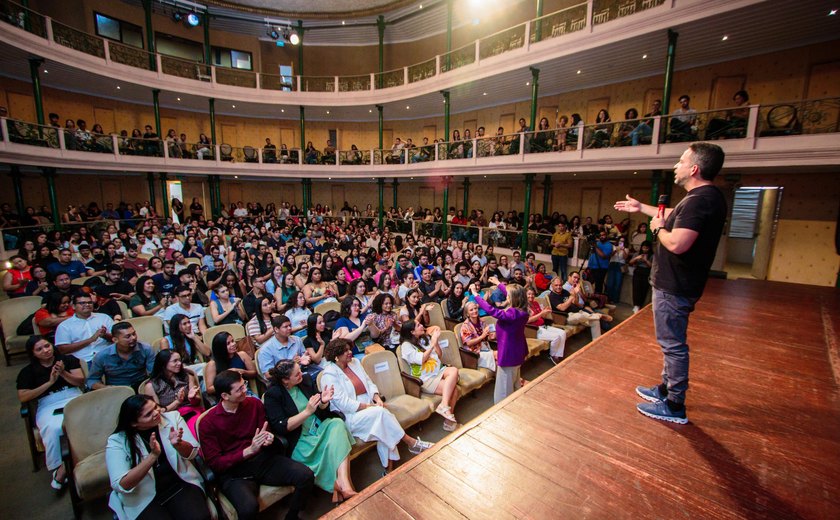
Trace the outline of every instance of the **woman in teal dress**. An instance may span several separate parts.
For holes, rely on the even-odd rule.
[[[264,404],[267,418],[274,433],[288,439],[288,454],[292,459],[308,466],[315,473],[315,485],[333,494],[333,502],[339,502],[356,494],[350,476],[349,454],[354,440],[341,417],[329,410],[329,403],[333,396],[333,387],[327,387],[319,394],[310,377],[302,373],[299,364],[292,360],[283,360],[269,371],[270,386],[264,396]]]

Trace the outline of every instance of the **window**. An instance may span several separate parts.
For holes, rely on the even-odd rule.
[[[293,71],[292,66],[279,65],[279,73],[281,77],[283,91],[293,91]]]
[[[253,70],[252,63],[252,53],[245,51],[240,51],[226,48],[212,47],[213,64],[217,66],[227,67],[246,70]]]
[[[95,23],[95,31],[97,35],[106,38],[139,48],[144,48],[143,35],[143,31],[141,27],[96,12],[94,13]]]
[[[157,51],[165,55],[197,62],[204,62],[204,57],[203,44],[198,42],[162,33],[156,32],[155,39]]]

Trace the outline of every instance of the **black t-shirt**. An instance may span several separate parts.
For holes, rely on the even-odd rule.
[[[250,319],[256,314],[257,310],[256,306],[258,297],[252,293],[248,293],[243,299],[243,305],[246,315]],[[267,293],[262,296],[268,299],[273,302],[274,300],[273,295]]]
[[[37,361],[24,367],[19,373],[17,379],[17,390],[31,390],[37,388],[50,380],[50,373],[53,366],[45,367]],[[79,360],[74,356],[68,355],[64,355],[56,353],[54,357],[54,362],[61,360],[64,364],[65,371],[68,371],[80,368]],[[58,392],[73,386],[60,376],[53,385],[43,394],[39,398],[55,392]]]
[[[440,301],[440,296],[430,296],[430,294],[436,290],[437,286],[436,282],[429,282],[428,284],[421,280],[418,287],[423,295],[422,301],[423,303],[432,302],[436,302]]]
[[[372,278],[366,279],[362,278],[362,282],[365,284],[366,288],[366,293],[368,293],[373,292],[376,288],[376,283],[374,279]]]
[[[134,289],[128,282],[120,280],[113,285],[105,284],[101,284],[96,287],[96,292],[97,296],[105,298],[110,298],[114,293],[127,295],[133,293]]]
[[[655,250],[652,278],[652,286],[659,290],[684,297],[696,298],[701,296],[707,280],[710,269],[715,257],[727,214],[727,206],[723,195],[719,189],[711,184],[694,188],[677,205],[664,223],[664,228],[669,231],[680,227],[698,232],[697,239],[685,253],[677,255],[658,244]]]
[[[573,303],[564,311],[558,310],[558,306],[565,303],[569,298],[571,296],[569,292],[564,289],[558,294],[552,291],[549,291],[548,296],[552,311],[560,313],[564,312],[568,313],[579,312],[582,308]]]

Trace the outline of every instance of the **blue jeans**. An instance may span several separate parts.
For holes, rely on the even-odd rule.
[[[554,272],[560,276],[564,282],[567,278],[568,256],[564,255],[551,255],[552,263]]]
[[[668,398],[677,403],[684,403],[689,379],[689,347],[687,343],[687,331],[689,315],[693,310],[698,298],[682,297],[653,288],[653,301],[654,323],[657,340],[660,345],[664,357],[662,376],[662,383],[668,388]]]
[[[645,123],[640,123],[630,134],[632,146],[636,146],[640,144],[641,137],[647,137],[652,135],[652,128]]]
[[[616,262],[612,262],[609,264],[606,284],[606,294],[610,302],[615,303],[620,301],[621,290],[623,279],[623,273],[621,269],[623,264]]]

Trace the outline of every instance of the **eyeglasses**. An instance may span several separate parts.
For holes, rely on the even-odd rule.
[[[73,302],[77,305],[84,306],[93,305],[93,302],[91,301],[75,301],[77,302]]]

